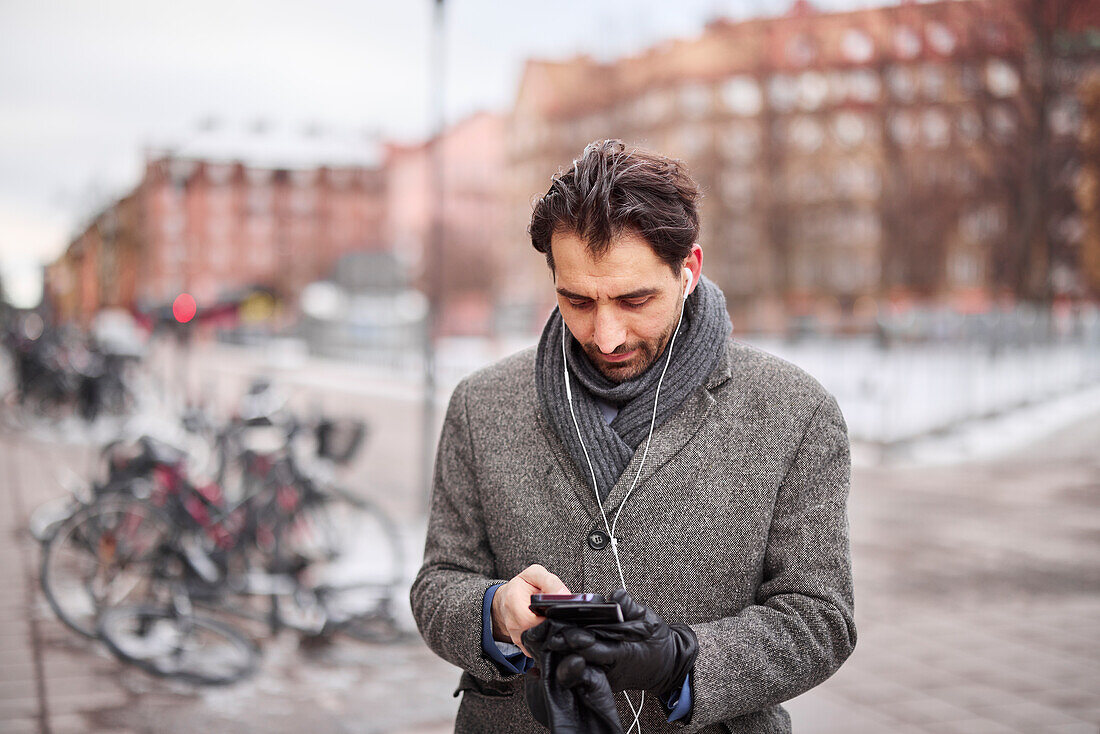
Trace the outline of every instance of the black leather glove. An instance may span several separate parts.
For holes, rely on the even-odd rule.
[[[597,667],[586,666],[583,659],[573,654],[567,663],[562,653],[547,649],[545,640],[573,626],[556,620],[547,620],[523,634],[523,644],[534,656],[536,664],[525,676],[525,696],[529,709],[536,720],[555,734],[622,734],[623,730],[618,715],[612,691],[603,670]]]
[[[667,623],[653,611],[634,601],[624,588],[610,594],[610,599],[618,603],[622,610],[624,622],[555,629],[542,644],[547,649],[560,652],[565,656],[558,667],[559,682],[565,686],[581,679],[583,671],[573,656],[582,658],[587,667],[596,666],[603,668],[612,691],[643,690],[654,692],[664,701],[679,688],[693,667],[698,650],[697,638],[688,625]]]

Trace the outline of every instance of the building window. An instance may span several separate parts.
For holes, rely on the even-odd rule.
[[[707,146],[709,137],[707,128],[701,125],[695,124],[685,126],[680,130],[677,136],[678,140],[678,144],[675,149],[683,152],[683,155],[690,157],[699,155]]]
[[[663,121],[669,116],[672,106],[668,91],[655,89],[648,92],[640,98],[638,108],[638,120],[651,124]]]
[[[746,163],[755,159],[761,146],[761,139],[760,128],[755,124],[741,122],[729,125],[719,136],[718,143],[720,151],[725,157],[738,162]]]
[[[937,22],[933,22],[928,25],[926,32],[929,45],[934,51],[942,55],[950,55],[955,49],[957,45],[957,39],[955,33],[944,24]]]
[[[958,286],[970,286],[978,284],[979,270],[977,260],[971,253],[955,251],[950,257],[949,270],[953,283]]]
[[[959,226],[960,232],[967,241],[979,243],[990,241],[1001,234],[1005,226],[1004,216],[1001,207],[995,204],[985,204],[962,214],[960,218]]]
[[[307,188],[312,186],[317,177],[318,170],[314,169],[291,170],[289,176],[292,186],[299,188]]]
[[[789,62],[795,66],[806,66],[812,63],[816,59],[817,53],[816,43],[808,34],[798,34],[789,40],[786,47],[786,55]]]
[[[196,168],[196,162],[188,160],[174,159],[169,162],[169,175],[172,182],[177,188],[182,189],[187,183],[193,174]]]
[[[824,102],[828,94],[828,83],[826,77],[820,73],[811,71],[801,74],[798,78],[798,103],[801,109],[808,111],[817,110]]]
[[[1055,101],[1051,106],[1049,112],[1049,119],[1052,132],[1058,136],[1076,136],[1081,128],[1082,122],[1081,106],[1077,99],[1069,95],[1064,95]]]
[[[215,186],[222,186],[229,182],[233,175],[233,165],[229,164],[224,164],[208,163],[205,167],[206,176],[210,183]]]
[[[212,269],[218,272],[225,271],[230,263],[228,258],[230,247],[228,240],[226,231],[211,229],[211,238],[208,249]]]
[[[971,143],[977,141],[981,137],[983,128],[981,116],[977,111],[971,108],[965,108],[960,110],[956,124],[956,128],[959,136],[962,141],[967,143]]]
[[[833,123],[833,133],[836,139],[844,146],[850,148],[858,146],[866,140],[868,126],[863,116],[854,112],[846,111],[836,114]]]
[[[854,198],[875,198],[881,190],[881,180],[878,170],[870,163],[858,160],[846,159],[835,168],[833,176],[839,195]]]
[[[987,63],[985,71],[986,83],[989,90],[995,97],[1003,98],[1013,96],[1020,90],[1020,77],[1016,70],[1006,61],[999,59],[992,59]]]
[[[928,147],[941,148],[949,144],[950,136],[950,124],[946,116],[942,111],[935,109],[924,110],[921,122],[921,126],[924,142]]]
[[[222,187],[209,190],[207,197],[207,201],[211,220],[218,221],[224,221],[232,217],[233,201],[233,194],[232,190]]]
[[[824,132],[820,123],[812,117],[802,116],[794,119],[790,124],[789,136],[792,143],[803,153],[811,153],[818,150],[824,142]]]
[[[165,215],[162,219],[162,227],[164,236],[170,240],[176,240],[182,236],[185,228],[185,216],[181,213],[176,212]]]
[[[312,189],[306,188],[299,188],[291,191],[290,204],[291,212],[297,216],[307,216],[313,214],[316,203],[316,198],[315,193]]]
[[[842,103],[847,99],[849,92],[847,76],[844,72],[837,70],[828,71],[826,76],[828,87],[828,103],[834,105]]]
[[[842,38],[841,45],[842,52],[846,60],[856,63],[864,63],[870,61],[874,53],[874,43],[869,34],[859,29],[851,28],[846,30]]]
[[[245,168],[245,176],[248,183],[255,186],[267,185],[273,178],[273,172],[271,169],[257,168]]]
[[[982,74],[974,64],[968,63],[964,63],[959,66],[959,84],[965,96],[970,97],[976,96],[982,92],[983,86]]]
[[[1009,143],[1016,134],[1017,126],[1015,117],[1011,110],[1004,104],[999,104],[989,109],[989,116],[988,125],[991,137],[996,143]]]
[[[273,198],[273,193],[271,189],[265,186],[255,186],[248,189],[247,200],[248,213],[253,216],[265,216],[271,213]]]
[[[997,22],[987,22],[981,25],[982,32],[984,40],[988,49],[995,53],[1002,53],[1008,49],[1009,45],[1009,36],[1008,31],[1004,24]]]
[[[699,119],[705,117],[709,111],[711,100],[711,91],[709,87],[699,83],[689,83],[680,87],[679,94],[679,102],[684,115],[690,119]]]
[[[754,189],[752,175],[744,169],[737,168],[724,171],[721,177],[723,201],[731,207],[740,210],[748,209],[752,204]]]
[[[857,101],[865,103],[874,103],[879,99],[881,92],[881,83],[879,77],[874,71],[867,69],[861,69],[850,72],[847,76],[847,84],[850,96]]]
[[[328,181],[333,188],[340,190],[349,188],[354,178],[354,173],[349,169],[330,169],[327,175]]]
[[[798,98],[798,85],[793,77],[783,74],[775,74],[768,81],[768,94],[771,105],[774,110],[781,113],[788,112],[794,108]]]
[[[920,53],[922,44],[920,36],[912,27],[903,25],[897,27],[894,32],[894,45],[896,53],[901,59],[910,60],[916,58]]]
[[[886,74],[887,85],[895,98],[903,102],[911,102],[915,99],[917,88],[917,79],[911,67],[894,65],[887,69]]]
[[[841,228],[838,232],[838,238],[843,238],[844,232],[850,231],[854,241],[866,243],[877,242],[881,234],[881,226],[878,216],[874,212],[861,209],[853,213],[841,222]]]
[[[899,111],[890,115],[888,122],[888,131],[892,139],[904,146],[912,145],[915,141],[918,133],[918,126],[916,121],[911,113],[907,111]]]
[[[921,67],[921,85],[924,96],[928,99],[935,101],[943,99],[945,93],[946,83],[946,75],[944,67],[939,64],[926,64]]]
[[[582,118],[579,124],[582,131],[581,138],[586,141],[591,141],[611,138],[611,126],[608,115],[596,113]]]
[[[763,104],[763,96],[758,82],[750,76],[742,75],[730,78],[723,84],[721,92],[724,103],[729,110],[735,114],[743,116],[755,116],[761,112]]]
[[[804,203],[811,203],[829,199],[832,193],[827,178],[823,177],[813,170],[801,170],[790,173],[788,177],[788,195],[791,200]]]

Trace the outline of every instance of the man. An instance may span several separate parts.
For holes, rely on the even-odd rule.
[[[850,469],[847,429],[835,401],[818,383],[793,365],[729,338],[731,327],[721,291],[701,274],[697,188],[679,162],[607,141],[591,144],[535,205],[530,228],[532,243],[547,258],[558,300],[538,345],[464,379],[451,397],[438,452],[424,562],[411,590],[413,612],[425,641],[438,655],[464,669],[456,732],[527,732],[538,729],[524,698],[524,675],[548,638],[544,621],[528,609],[531,593],[615,592],[628,619],[644,625],[653,639],[621,643],[571,639],[577,659],[614,690],[649,690],[641,707],[642,731],[787,732],[791,721],[779,704],[821,682],[838,668],[854,648],[853,599],[845,509]],[[616,694],[620,719],[631,723],[639,694]]]

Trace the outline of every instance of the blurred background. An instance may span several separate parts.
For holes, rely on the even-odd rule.
[[[1100,322],[1100,4],[1092,0],[818,0],[564,1],[555,5],[458,0],[399,3],[43,3],[0,1],[0,395],[0,481],[8,496],[0,551],[10,592],[0,609],[0,731],[220,731],[449,732],[458,670],[435,658],[416,637],[406,597],[423,545],[431,463],[444,405],[461,376],[536,341],[554,300],[548,269],[525,235],[533,201],[591,140],[615,138],[683,159],[701,187],[705,273],[725,291],[735,335],[804,367],[839,399],[854,443],[851,518],[861,644],[841,673],[790,704],[796,732],[1095,732],[1100,724]],[[282,612],[232,622],[261,652],[229,687],[208,687],[176,670],[153,678],[65,617],[65,591],[49,588],[53,554],[69,553],[77,609],[106,568],[117,592],[116,558],[104,559],[103,496],[143,504],[161,488],[177,535],[207,538],[213,578],[234,578],[223,550],[264,545],[229,522],[233,511],[252,512],[252,498],[291,485],[302,499],[276,502],[275,534],[312,497],[337,519],[367,503],[386,543],[386,586],[368,634],[329,635],[343,620],[296,569],[291,590],[269,583],[251,596],[283,597]],[[200,559],[182,549],[183,576],[210,592]],[[306,597],[321,626],[282,617]],[[220,587],[209,614],[226,622],[235,610]]]

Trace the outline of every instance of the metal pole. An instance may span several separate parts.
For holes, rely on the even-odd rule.
[[[445,29],[444,0],[434,0],[431,51],[430,107],[432,115],[432,135],[429,147],[430,208],[431,212],[428,240],[424,255],[428,307],[423,337],[424,385],[422,428],[421,482],[423,509],[426,515],[430,504],[432,481],[432,471],[436,441],[435,437],[436,413],[435,409],[437,357],[435,347],[435,340],[442,297],[443,240],[443,163],[441,147],[445,116],[444,107],[445,73]]]

